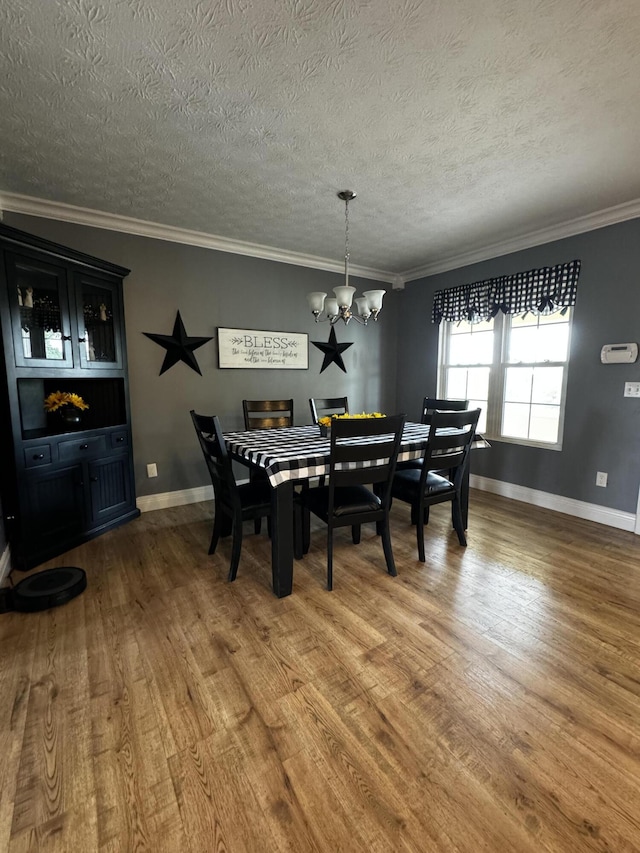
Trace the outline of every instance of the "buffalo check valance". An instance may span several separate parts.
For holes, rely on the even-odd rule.
[[[433,304],[432,322],[438,324],[443,320],[455,322],[465,320],[472,323],[490,319],[500,311],[506,314],[519,315],[529,312],[545,314],[565,311],[576,303],[577,285],[582,261],[576,259],[570,262],[499,277],[436,291]]]

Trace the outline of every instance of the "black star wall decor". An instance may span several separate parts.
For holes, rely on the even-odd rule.
[[[193,351],[211,340],[211,337],[188,337],[178,310],[172,336],[149,333],[142,333],[147,337],[164,348],[166,353],[159,376],[181,360],[202,376],[201,372]]]
[[[312,341],[313,345],[320,349],[324,354],[324,358],[320,373],[321,373],[333,362],[346,373],[347,372],[343,361],[341,353],[352,346],[353,342],[338,344],[334,327],[332,325],[328,342],[316,342]]]

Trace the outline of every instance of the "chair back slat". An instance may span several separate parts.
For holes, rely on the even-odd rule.
[[[318,423],[319,418],[336,414],[345,414],[349,412],[348,403],[348,398],[346,397],[324,398],[309,398],[309,402],[312,420],[313,424]]]
[[[423,424],[430,424],[432,415],[436,410],[441,411],[461,411],[468,410],[469,400],[461,400],[437,398],[425,397],[423,401],[422,414],[421,420]]]
[[[283,400],[243,400],[243,408],[245,430],[258,429],[267,429],[293,426],[293,399]]]

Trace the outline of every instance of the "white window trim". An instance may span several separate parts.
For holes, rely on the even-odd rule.
[[[565,415],[573,320],[572,311],[569,320],[568,327],[567,360],[562,362],[551,361],[526,363],[506,361],[511,323],[505,323],[505,315],[500,312],[494,319],[494,342],[493,360],[490,367],[485,436],[488,440],[561,452],[563,443]],[[561,398],[559,408],[558,441],[554,443],[501,435],[500,429],[503,412],[506,369],[513,366],[521,367],[536,366],[561,367],[563,371]],[[440,325],[438,348],[437,393],[439,397],[446,398],[445,368],[449,365],[445,361],[450,327],[453,322],[443,320]],[[482,365],[468,364],[460,367],[477,367]]]

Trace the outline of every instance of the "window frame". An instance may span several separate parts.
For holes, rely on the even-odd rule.
[[[568,309],[568,326],[567,355],[565,361],[509,362],[507,358],[512,327],[511,316],[499,312],[493,320],[493,358],[489,368],[488,393],[485,436],[491,440],[522,446],[533,447],[548,450],[561,451],[563,444],[568,377],[570,361],[573,320],[573,309]],[[508,367],[537,367],[559,367],[563,370],[558,423],[558,441],[553,443],[534,439],[502,435],[501,433],[504,414],[506,373]],[[480,365],[475,364],[453,365],[446,361],[451,335],[450,329],[459,322],[442,320],[439,327],[437,381],[437,397],[447,398],[446,373],[448,367],[458,367],[472,368]]]

